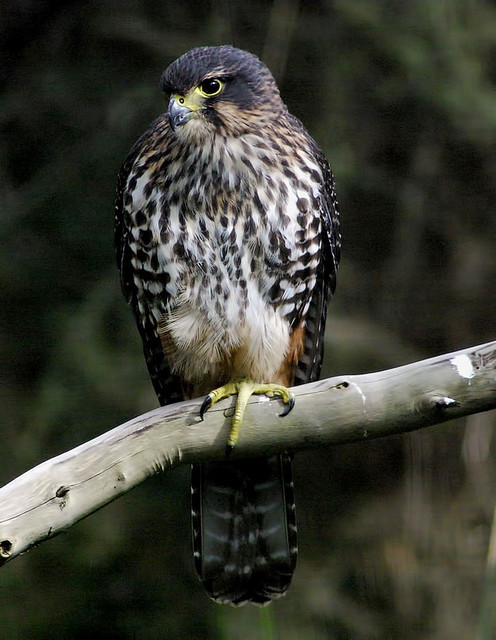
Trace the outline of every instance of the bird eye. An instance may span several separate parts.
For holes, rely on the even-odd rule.
[[[199,89],[202,94],[207,97],[212,97],[218,95],[221,91],[223,87],[223,83],[219,80],[215,78],[205,79],[199,86]]]

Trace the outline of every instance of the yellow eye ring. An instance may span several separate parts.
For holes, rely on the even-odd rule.
[[[216,78],[208,78],[203,81],[198,87],[199,92],[205,97],[213,97],[217,95],[222,91],[224,84],[223,82]]]

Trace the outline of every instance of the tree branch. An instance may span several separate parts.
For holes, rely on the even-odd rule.
[[[296,406],[286,418],[278,418],[282,408],[280,401],[253,396],[246,413],[238,444],[232,454],[233,458],[319,447],[415,430],[469,414],[496,408],[496,341],[374,374],[339,376],[295,388]],[[230,425],[232,399],[221,402],[208,411],[203,422],[197,417],[201,400],[192,400],[160,408],[140,416],[72,450],[45,462],[25,473],[0,489],[0,563],[5,563],[31,547],[59,533],[134,487],[153,474],[184,463],[223,458]]]

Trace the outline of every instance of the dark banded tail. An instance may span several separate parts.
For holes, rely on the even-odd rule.
[[[290,584],[297,559],[297,544],[294,497],[290,456],[286,455],[277,455],[269,458],[264,458],[196,464],[192,465],[192,500],[194,553],[196,570],[211,598],[220,603],[240,605],[250,602],[261,606],[284,594]]]

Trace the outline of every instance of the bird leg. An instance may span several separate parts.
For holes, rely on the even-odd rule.
[[[242,379],[237,381],[232,381],[222,386],[211,391],[205,398],[200,409],[200,418],[212,406],[220,400],[236,394],[237,396],[231,427],[227,443],[227,453],[231,452],[237,442],[240,428],[243,420],[245,409],[252,394],[262,394],[270,397],[279,396],[287,406],[280,416],[287,416],[294,406],[295,402],[293,393],[283,386],[278,384],[270,383],[259,383],[246,379]]]

